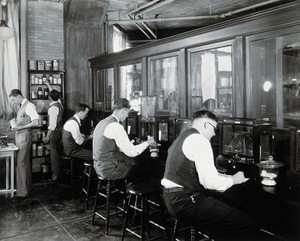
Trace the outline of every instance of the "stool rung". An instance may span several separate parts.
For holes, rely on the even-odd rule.
[[[130,205],[130,207],[138,211],[142,212],[142,209],[137,207],[133,205]]]
[[[155,226],[163,230],[166,230],[165,227],[162,226],[155,222],[151,220],[149,220],[149,224],[150,223]]]
[[[126,228],[126,231],[130,232],[132,234],[141,239],[141,235],[137,234],[138,233],[131,231],[136,229],[138,228],[132,229]]]
[[[161,206],[157,203],[153,201],[148,199],[148,202],[155,206],[159,207]]]
[[[120,211],[116,211],[114,212],[109,214],[109,216],[111,216],[122,213],[125,211],[123,210],[118,210]],[[95,212],[95,216],[96,215],[103,219],[103,220],[107,220],[106,217],[105,217],[101,214],[99,212]]]

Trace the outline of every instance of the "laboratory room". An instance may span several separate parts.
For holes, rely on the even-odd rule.
[[[81,0],[0,0],[0,240],[38,241],[42,240],[61,241],[87,240],[124,241],[150,240],[167,241],[300,241],[300,0]]]

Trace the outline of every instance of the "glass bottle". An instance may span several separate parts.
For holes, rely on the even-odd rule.
[[[38,98],[41,99],[43,98],[43,92],[42,87],[38,87]]]
[[[42,78],[42,82],[45,83],[47,79],[46,75],[43,75]]]
[[[49,79],[50,84],[53,84],[53,76],[51,75],[50,74]]]
[[[49,95],[49,89],[48,88],[44,88],[44,98],[47,99],[48,99]]]
[[[47,117],[45,117],[47,116],[43,117],[42,123],[43,125],[43,127],[47,127]]]

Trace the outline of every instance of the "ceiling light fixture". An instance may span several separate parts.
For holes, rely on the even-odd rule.
[[[5,1],[1,1],[0,8],[0,39],[2,40],[6,40],[11,38],[14,37],[14,30],[11,28],[7,26],[5,19],[3,19],[3,6],[6,6],[7,1],[3,0]]]

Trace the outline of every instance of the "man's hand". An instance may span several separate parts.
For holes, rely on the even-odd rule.
[[[49,87],[50,85],[50,81],[47,79],[42,82]]]
[[[233,181],[233,185],[240,184],[245,182],[249,179],[247,178],[245,178],[244,173],[240,171],[238,172],[232,176]]]
[[[44,139],[44,144],[48,144],[50,140],[50,137],[46,135],[46,137]]]
[[[148,136],[147,141],[145,141],[149,144],[147,145],[150,145],[155,142],[154,137],[152,136]]]

